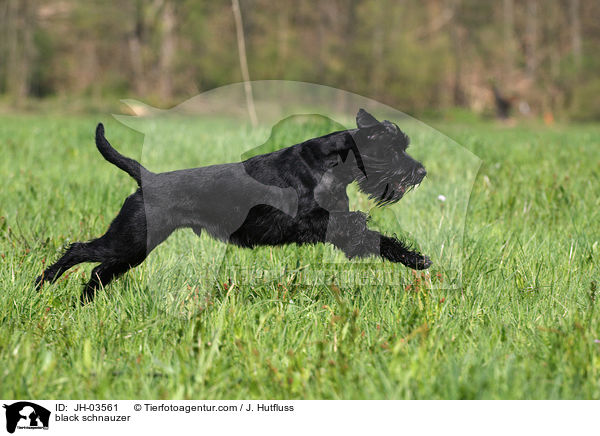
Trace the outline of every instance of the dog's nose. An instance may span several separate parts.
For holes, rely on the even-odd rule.
[[[421,167],[417,169],[417,172],[416,172],[419,177],[424,178],[427,173],[427,172],[424,167]]]

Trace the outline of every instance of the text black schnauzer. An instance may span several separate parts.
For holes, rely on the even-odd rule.
[[[103,125],[99,124],[96,130],[96,146],[104,158],[133,177],[140,187],[129,196],[103,236],[88,242],[74,242],[59,260],[44,271],[36,280],[38,290],[45,281],[54,282],[68,269],[82,262],[98,262],[81,296],[82,302],[91,301],[97,289],[144,261],[148,254],[178,228],[191,228],[198,236],[204,230],[215,238],[243,247],[267,245],[332,243],[349,258],[375,255],[414,269],[425,269],[431,265],[430,259],[410,249],[401,240],[370,230],[367,226],[367,217],[363,212],[350,212],[346,188],[351,182],[357,182],[360,189],[380,205],[395,203],[410,189],[421,182],[426,174],[424,166],[406,153],[410,140],[396,125],[388,121],[379,122],[362,108],[356,116],[357,128],[336,132],[273,152],[253,157],[244,161],[162,173],[152,173],[136,161],[119,154],[105,138]]]

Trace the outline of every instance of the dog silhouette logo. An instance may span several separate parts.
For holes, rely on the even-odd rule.
[[[17,402],[10,405],[2,405],[6,410],[6,428],[9,433],[14,433],[16,429],[48,429],[51,412],[45,408],[34,403],[22,401],[23,402]]]

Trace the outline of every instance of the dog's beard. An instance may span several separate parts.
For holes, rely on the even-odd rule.
[[[398,173],[386,167],[377,168],[369,165],[366,172],[359,171],[355,178],[360,190],[376,202],[376,205],[380,207],[396,203],[403,198],[404,195],[420,183],[411,173]]]

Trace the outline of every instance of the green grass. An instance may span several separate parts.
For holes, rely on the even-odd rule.
[[[462,286],[434,244],[440,237],[429,233],[430,223],[414,231],[415,239],[438,260],[428,275],[416,275],[402,266],[373,260],[348,262],[330,246],[238,249],[180,230],[150,255],[147,261],[100,293],[94,303],[82,308],[73,306],[93,265],[83,265],[37,294],[31,284],[46,262],[53,262],[68,243],[101,235],[135,184],[129,177],[104,161],[94,148],[91,136],[97,119],[29,116],[1,116],[0,123],[1,164],[0,225],[0,398],[181,398],[214,399],[258,398],[317,399],[451,399],[600,398],[600,327],[598,319],[600,232],[600,128],[596,126],[541,127],[536,125],[507,128],[491,124],[437,126],[483,160],[468,204],[464,241],[460,231],[446,242],[462,255]],[[123,154],[143,158],[154,171],[235,160],[269,135],[266,128],[253,133],[224,121],[167,127],[168,148],[141,147],[144,137],[105,117],[108,138]],[[443,213],[436,199],[441,182],[464,179],[466,169],[451,159],[440,163],[419,153],[419,134],[413,135],[414,153],[427,164],[431,178],[388,212],[373,210],[373,225],[389,233],[400,232],[397,221],[410,223],[408,205],[422,203],[436,220]],[[282,136],[281,141],[320,132],[304,125]],[[372,204],[351,188],[352,207],[367,210]],[[436,188],[436,174],[447,173]]]

